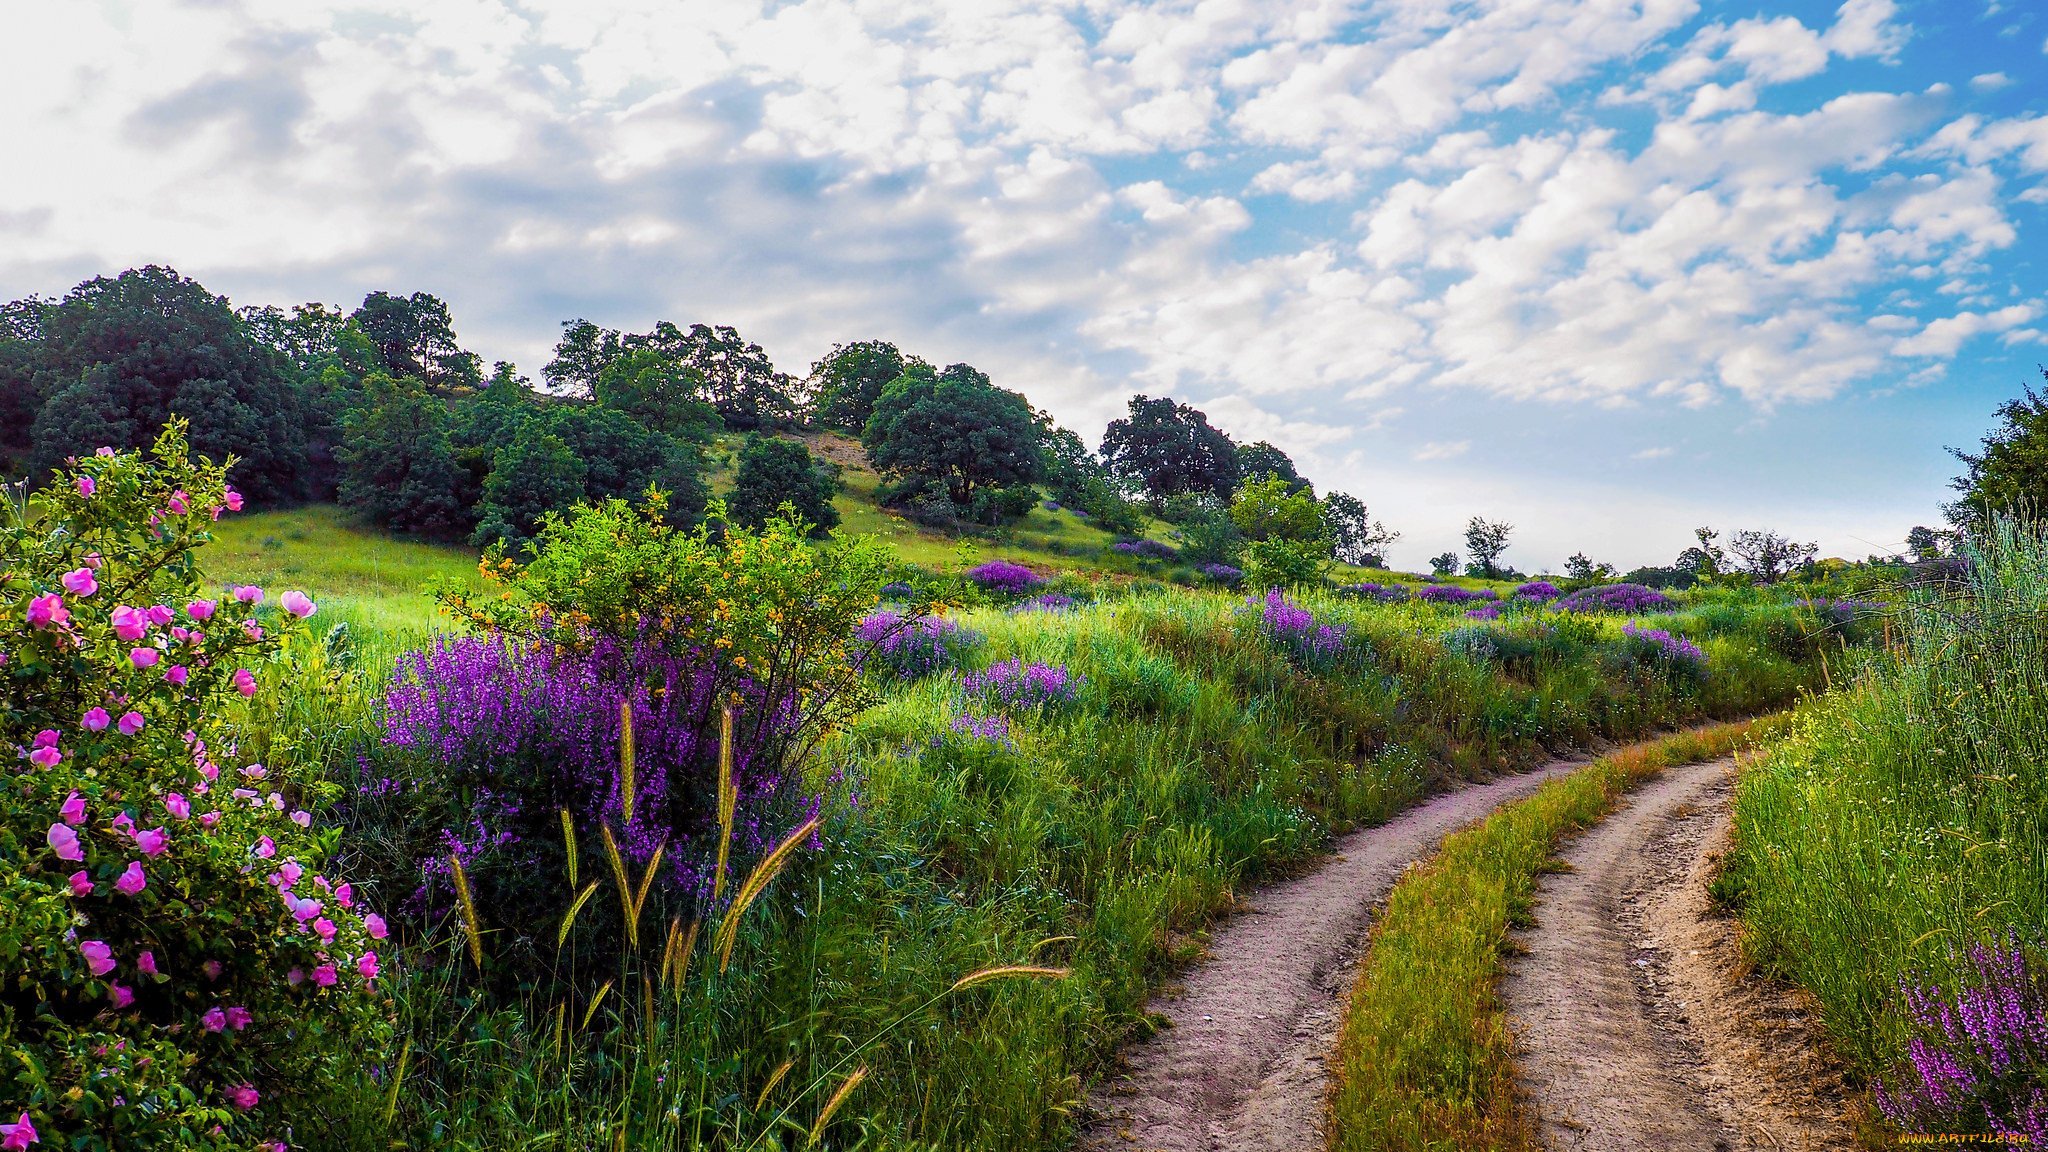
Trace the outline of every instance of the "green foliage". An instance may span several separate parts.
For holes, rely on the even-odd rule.
[[[1245,484],[1230,507],[1230,520],[1247,542],[1247,577],[1254,588],[1291,587],[1320,583],[1331,549],[1331,537],[1322,507],[1308,487],[1293,488],[1286,479],[1277,475]]]
[[[719,422],[714,407],[702,398],[703,380],[693,369],[676,362],[650,347],[637,347],[623,351],[600,370],[592,392],[597,403],[622,412],[648,428],[687,440],[707,439]]]
[[[1292,460],[1285,452],[1265,440],[1250,444],[1236,446],[1235,455],[1239,476],[1243,482],[1253,482],[1271,479],[1283,480],[1290,494],[1312,486],[1299,475]]]
[[[830,471],[813,457],[802,442],[750,434],[740,449],[734,490],[727,502],[728,513],[734,522],[756,530],[766,525],[787,504],[798,518],[812,525],[813,535],[825,535],[839,524],[839,514],[832,501],[840,485]]]
[[[888,341],[862,341],[836,345],[812,366],[810,377],[814,418],[821,425],[859,435],[865,427],[884,388],[914,366],[930,367],[915,356],[907,356]]]
[[[588,470],[583,460],[541,420],[530,420],[521,425],[514,440],[497,452],[488,478],[484,483],[477,527],[470,540],[478,544],[517,544],[531,539],[548,516],[579,502],[585,490]]]
[[[1984,530],[1996,514],[2035,516],[2047,511],[2048,499],[2048,397],[2028,385],[2021,396],[2007,401],[1996,410],[2000,425],[1984,438],[1978,453],[1953,450],[1966,467],[1965,474],[1951,483],[1962,498],[1948,507],[1949,520],[1959,529]],[[2048,368],[2043,369],[2044,380],[2048,380]]]
[[[83,1150],[244,1149],[314,1120],[329,1090],[363,1054],[382,1052],[388,1028],[374,996],[382,922],[364,917],[346,886],[321,874],[337,845],[306,816],[331,786],[288,770],[294,756],[274,725],[280,686],[294,687],[288,653],[313,605],[287,595],[288,615],[258,614],[257,591],[209,600],[193,559],[215,512],[231,498],[220,466],[191,462],[179,427],[159,437],[152,455],[89,456],[0,529],[0,746],[25,750],[27,762],[0,796],[0,1043],[6,1053],[9,1109],[24,1108],[49,1146]]]
[[[445,302],[426,292],[414,292],[408,297],[375,290],[349,318],[375,348],[385,373],[396,378],[414,378],[437,392],[478,386],[483,380],[478,356],[460,348],[453,330],[451,314]]]
[[[1373,520],[1363,502],[1348,493],[1331,492],[1321,504],[1333,556],[1338,562],[1366,567],[1383,567],[1385,550],[1400,538],[1400,534]]]
[[[1221,499],[1229,499],[1240,477],[1236,447],[1227,435],[1209,425],[1205,413],[1167,398],[1154,399],[1139,394],[1129,400],[1127,417],[1109,423],[1101,447],[1101,458],[1114,476],[1158,499],[1180,494],[1207,493]]]
[[[67,458],[105,447],[139,448],[175,413],[204,419],[193,434],[196,445],[220,457],[237,456],[236,482],[256,499],[295,500],[308,491],[301,398],[286,377],[283,361],[253,339],[224,300],[168,268],[152,266],[82,283],[60,301],[37,310],[30,340],[16,340],[8,358],[16,385],[26,366],[29,392],[44,398],[33,417],[30,476],[40,481]]]
[[[894,499],[907,500],[929,490],[942,495],[959,513],[993,524],[1001,505],[978,499],[984,490],[1008,488],[1034,481],[1042,471],[1037,430],[1030,407],[1020,394],[994,387],[985,375],[965,364],[955,364],[936,374],[916,365],[885,387],[863,432],[862,442],[877,470],[898,480]]]
[[[348,411],[342,422],[346,440],[337,453],[342,467],[339,501],[382,527],[432,537],[458,537],[467,531],[474,518],[463,498],[463,483],[449,435],[449,420],[445,404],[429,394],[418,381],[373,374],[362,383],[363,405]]]
[[[1906,1054],[1910,1033],[1899,981],[1908,976],[1953,990],[1968,980],[1967,946],[2037,932],[2048,920],[2048,647],[2048,549],[2035,527],[1993,518],[1966,551],[1969,569],[1965,587],[1900,593],[1884,623],[1894,646],[1870,659],[1853,682],[1804,708],[1792,733],[1743,775],[1736,798],[1737,845],[1723,889],[1738,901],[1753,941],[1771,967],[1814,993],[1834,1044],[1865,1077],[1887,1072]],[[1832,644],[1824,623],[1806,626]]]
[[[1506,551],[1513,526],[1504,522],[1494,522],[1475,516],[1469,520],[1465,530],[1465,540],[1471,559],[1467,565],[1467,575],[1488,579],[1501,579],[1508,572],[1499,563],[1501,555]]]
[[[1235,564],[1242,554],[1245,541],[1228,509],[1210,500],[1181,497],[1169,503],[1169,518],[1175,526],[1173,535],[1181,551],[1182,558],[1192,564]]]

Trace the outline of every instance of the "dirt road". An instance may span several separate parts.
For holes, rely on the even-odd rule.
[[[1094,1152],[1320,1152],[1328,1074],[1324,1062],[1334,1043],[1342,1006],[1374,913],[1406,865],[1429,855],[1445,834],[1482,818],[1502,803],[1531,793],[1542,781],[1587,763],[1580,757],[1439,796],[1382,825],[1349,834],[1336,842],[1336,855],[1314,872],[1258,892],[1248,911],[1225,922],[1209,940],[1209,958],[1187,974],[1178,993],[1150,1005],[1173,1025],[1129,1050],[1127,1074],[1089,1099],[1094,1116],[1078,1147]]]
[[[1517,936],[1527,953],[1512,964],[1502,994],[1520,1039],[1519,1078],[1535,1114],[1544,1146],[1554,1152],[1847,1149],[1853,1146],[1842,1110],[1839,1080],[1819,1056],[1812,1019],[1790,995],[1746,973],[1731,922],[1714,916],[1706,886],[1727,839],[1731,760],[1671,769],[1639,790],[1602,823],[1571,842],[1563,855],[1571,871],[1545,877],[1537,890],[1536,927]]]

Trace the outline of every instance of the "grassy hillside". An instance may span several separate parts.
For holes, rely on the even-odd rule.
[[[475,548],[397,538],[367,526],[343,509],[330,505],[312,505],[290,510],[243,514],[222,519],[201,558],[209,576],[217,580],[304,588],[337,617],[385,632],[436,628],[438,618],[429,586],[438,579],[478,588]],[[1063,572],[1122,582],[1168,577],[1171,566],[1116,553],[1116,538],[1068,509],[1035,508],[1024,519],[1001,529],[955,535],[922,526],[878,505],[875,495],[881,483],[855,439],[836,433],[815,433],[803,438],[814,454],[839,466],[843,489],[835,501],[845,533],[872,537],[887,543],[904,563],[940,571],[998,558],[1020,562],[1048,575]],[[738,437],[723,437],[711,449],[713,493],[730,492]],[[1416,575],[1337,564],[1330,574],[1339,582],[1418,580]],[[1147,537],[1170,542],[1171,526],[1156,520],[1148,522]],[[1461,578],[1453,582],[1468,587],[1510,587],[1512,583]]]

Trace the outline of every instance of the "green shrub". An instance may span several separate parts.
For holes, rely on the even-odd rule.
[[[7,1115],[26,1110],[44,1141],[69,1149],[247,1148],[255,1141],[288,1138],[294,1120],[314,1121],[322,1093],[359,1049],[375,1049],[385,1027],[373,998],[383,921],[356,906],[350,886],[322,873],[337,842],[310,825],[319,785],[261,765],[273,695],[260,685],[288,677],[287,645],[314,606],[297,592],[283,596],[284,614],[259,613],[262,591],[244,587],[215,600],[202,590],[193,552],[222,506],[240,506],[219,466],[189,462],[181,427],[159,438],[151,460],[134,453],[86,457],[0,530],[0,687],[0,742],[26,761],[0,799],[0,1050],[7,1053]]]

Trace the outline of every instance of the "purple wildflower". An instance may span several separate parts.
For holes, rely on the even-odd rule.
[[[1145,559],[1168,561],[1176,559],[1179,555],[1178,549],[1159,541],[1148,539],[1127,539],[1116,542],[1112,547],[1119,553]]]
[[[1052,665],[1036,662],[1027,663],[1014,657],[994,664],[984,672],[970,673],[962,678],[963,687],[968,694],[988,697],[1005,707],[1036,708],[1072,704],[1077,700],[1082,678],[1073,674],[1063,665]]]
[[[870,614],[857,625],[856,639],[868,648],[861,658],[863,665],[891,671],[903,679],[913,679],[958,666],[982,641],[981,635],[941,617],[927,615],[909,619],[894,611],[883,609]]]
[[[1473,590],[1454,585],[1444,584],[1433,584],[1422,589],[1418,597],[1425,602],[1444,604],[1461,604],[1476,601],[1492,601],[1498,599],[1498,594],[1491,589]]]
[[[1656,591],[1640,584],[1619,583],[1588,587],[1556,601],[1553,607],[1560,611],[1583,613],[1611,613],[1635,615],[1674,611],[1677,606],[1676,602]]]
[[[1708,661],[1706,654],[1695,644],[1664,630],[1642,627],[1632,621],[1623,628],[1623,634],[1636,644],[1638,650],[1663,661],[1696,669],[1704,669]]]
[[[1029,568],[1007,560],[993,560],[965,572],[966,578],[985,590],[1013,595],[1024,594],[1043,582],[1043,578]]]
[[[1564,594],[1556,584],[1539,580],[1521,584],[1514,589],[1513,596],[1517,599],[1547,602],[1558,599]]]
[[[1228,587],[1234,587],[1242,581],[1244,574],[1240,568],[1225,563],[1209,563],[1201,566],[1198,570],[1205,578],[1215,583]]]
[[[1287,652],[1298,665],[1314,668],[1326,668],[1338,662],[1346,655],[1350,630],[1346,625],[1319,623],[1309,609],[1289,599],[1278,589],[1271,589],[1261,598],[1254,596],[1247,601],[1248,607],[1258,612],[1257,626],[1267,639]]]
[[[1370,582],[1363,582],[1338,588],[1338,594],[1358,599],[1372,600],[1384,603],[1398,603],[1406,601],[1410,595],[1410,589],[1404,584],[1382,584]]]
[[[1077,603],[1073,597],[1061,593],[1047,592],[1019,603],[1010,610],[1014,613],[1025,612],[1065,612],[1075,607]]]
[[[1987,1132],[2037,1146],[2048,1144],[2048,1015],[2048,975],[2014,939],[2002,944],[1975,943],[1966,951],[1962,984],[1954,990],[1902,980],[1901,989],[1915,1034],[1908,1043],[1908,1061],[1891,1077],[1881,1079],[1874,1092],[1879,1109],[1891,1123],[1908,1132]]]

